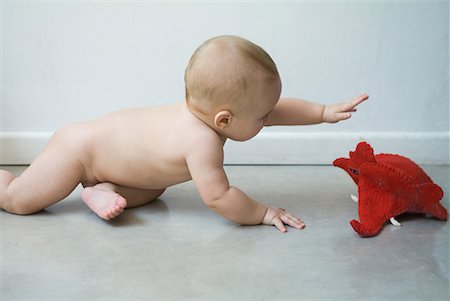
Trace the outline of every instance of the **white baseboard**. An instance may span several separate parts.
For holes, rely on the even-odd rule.
[[[337,157],[347,157],[349,151],[353,149],[359,141],[365,141],[371,144],[376,153],[396,153],[410,158],[419,164],[430,164],[449,165],[449,146],[450,136],[449,132],[418,132],[414,133],[400,132],[351,132],[347,133],[331,132],[305,133],[292,132],[263,132],[251,140],[246,142],[227,141],[225,147],[225,164],[331,164]],[[0,136],[0,165],[22,165],[29,164],[42,150],[52,134],[48,132],[2,132]]]
[[[26,165],[31,163],[38,154],[42,151],[52,134],[51,132],[0,132],[0,165]]]
[[[410,158],[419,164],[430,164],[449,165],[449,150],[450,132],[444,132],[433,133],[427,132],[410,133],[400,132],[363,132],[359,133],[351,132],[346,133],[332,132],[306,133],[292,132],[265,132],[246,142],[227,141],[225,149],[225,163],[234,164],[331,164],[337,157],[348,157],[350,150],[354,150],[358,142],[365,141],[373,146],[375,153],[396,153]]]

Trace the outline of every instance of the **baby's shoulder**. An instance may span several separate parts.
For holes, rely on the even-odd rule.
[[[200,128],[196,130],[191,131],[189,135],[185,150],[184,155],[186,162],[189,166],[195,165],[204,166],[209,165],[218,166],[223,164],[224,156],[223,143],[218,134],[213,130],[207,126],[207,128]]]
[[[223,143],[219,135],[212,129],[207,125],[200,121],[198,123],[196,122],[186,125],[180,134],[185,142],[186,150],[189,153],[208,153],[215,152],[219,153],[223,152]]]
[[[223,148],[223,143],[219,135],[212,129],[206,125],[200,125],[187,129],[188,134],[186,136],[191,144],[194,146],[213,147]]]

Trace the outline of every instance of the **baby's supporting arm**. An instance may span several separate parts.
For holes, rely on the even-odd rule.
[[[351,118],[351,112],[355,112],[358,105],[369,98],[368,94],[363,94],[342,103],[328,105],[324,105],[300,99],[292,98],[281,98],[270,115],[265,124],[265,126],[278,125],[305,125],[316,124],[324,122],[333,123]]]
[[[287,230],[284,224],[300,229],[305,227],[304,223],[298,218],[292,215],[284,209],[269,207],[253,200],[240,190],[230,185],[223,168],[223,146],[220,140],[216,137],[202,137],[186,157],[186,161],[192,178],[199,192],[201,197],[207,206],[215,212],[227,219],[234,222],[245,225],[254,225],[261,224],[274,225],[282,232],[286,232]]]
[[[220,139],[206,137],[206,139],[202,139],[201,144],[185,158],[186,159],[191,176],[199,192],[202,199],[208,207],[228,220],[245,225],[252,225],[261,224],[268,207],[253,200],[237,188],[229,185],[229,182],[223,168],[223,148]]]

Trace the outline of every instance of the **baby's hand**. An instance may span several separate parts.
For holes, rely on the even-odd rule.
[[[263,219],[262,225],[263,224],[276,226],[282,233],[288,232],[284,224],[286,224],[292,227],[299,229],[304,229],[305,225],[302,220],[292,215],[284,209],[278,208],[269,207]]]
[[[352,116],[350,112],[356,112],[356,106],[357,106],[370,97],[365,93],[361,95],[353,98],[343,103],[334,104],[325,106],[323,114],[323,122],[334,123],[348,119]]]

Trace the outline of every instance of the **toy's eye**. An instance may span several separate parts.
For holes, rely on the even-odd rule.
[[[350,171],[355,175],[359,175],[359,171],[357,169],[349,168]]]

